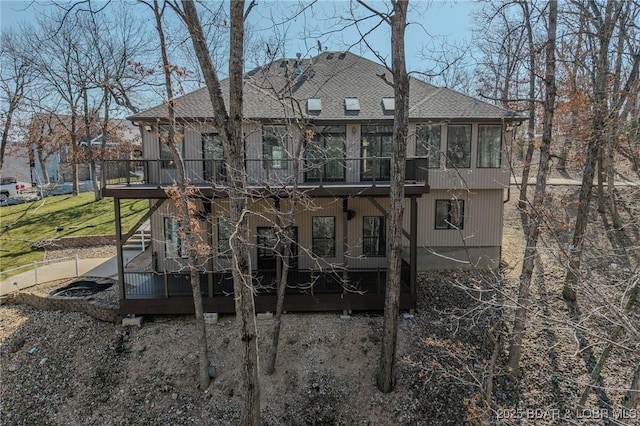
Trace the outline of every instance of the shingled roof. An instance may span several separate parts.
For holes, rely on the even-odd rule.
[[[382,98],[393,98],[393,89],[388,82],[392,80],[391,74],[384,66],[349,52],[325,52],[313,58],[301,60],[299,64],[296,59],[280,59],[246,73],[244,79],[244,115],[246,119],[275,121],[299,116],[300,112],[310,119],[335,121],[352,120],[381,120],[393,118],[393,110],[384,110]],[[480,119],[496,119],[521,120],[520,116],[514,112],[487,103],[447,88],[441,88],[411,77],[410,82],[410,119],[439,120]],[[206,88],[202,88],[176,99],[177,117],[190,120],[204,120],[212,118],[213,112]],[[141,121],[161,119],[167,115],[166,105],[162,104],[133,115],[128,119]],[[359,98],[360,110],[346,111],[345,98]],[[320,98],[321,110],[308,110],[308,98]],[[228,78],[221,82],[225,102],[228,106]]]

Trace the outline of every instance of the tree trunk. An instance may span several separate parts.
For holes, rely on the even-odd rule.
[[[50,182],[50,177],[47,169],[45,160],[43,156],[43,150],[41,145],[37,144],[36,148],[36,152],[38,159],[38,161],[42,170],[43,182],[40,183],[43,185],[48,185]]]
[[[616,2],[608,0],[604,6],[603,17],[592,18],[597,32],[595,41],[599,49],[594,53],[593,64],[593,98],[594,108],[592,133],[589,139],[587,155],[580,192],[578,209],[571,246],[568,251],[568,270],[566,275],[562,293],[564,298],[569,301],[576,301],[576,288],[579,278],[579,271],[581,263],[584,238],[588,222],[588,215],[597,160],[600,156],[600,151],[606,132],[608,112],[607,89],[607,84],[609,76],[609,45],[614,27],[624,2]],[[594,9],[598,7],[594,2],[593,4]]]
[[[630,388],[627,392],[625,396],[623,404],[625,408],[629,410],[633,409],[637,406],[640,399],[640,364],[638,364],[635,369]]]
[[[251,263],[248,246],[250,239],[250,233],[246,212],[247,198],[246,167],[244,162],[243,115],[243,88],[242,84],[244,60],[244,1],[239,0],[230,3],[230,24],[231,28],[229,72],[229,111],[228,115],[223,99],[219,80],[211,59],[206,41],[194,3],[187,0],[183,0],[182,4],[184,11],[182,17],[189,30],[191,38],[208,90],[214,113],[214,124],[220,131],[227,167],[230,222],[234,225],[230,240],[236,311],[236,315],[242,347],[242,364],[241,369],[243,402],[242,425],[260,425],[260,393],[257,338],[257,331],[255,319],[254,291],[251,273]]]
[[[282,249],[282,259],[277,259],[278,262],[282,261],[282,271],[277,290],[277,300],[271,349],[268,360],[266,370],[266,374],[271,375],[275,370],[282,320],[282,315],[286,289],[288,278],[289,266],[291,255],[292,230],[290,226],[285,229],[285,237]]]
[[[543,132],[540,150],[540,162],[537,177],[537,181],[532,208],[529,210],[531,218],[527,227],[527,235],[518,296],[518,302],[513,329],[513,338],[509,350],[509,365],[512,376],[517,376],[519,372],[519,367],[522,351],[522,343],[527,320],[527,314],[530,303],[530,288],[534,265],[537,254],[537,248],[542,211],[546,194],[546,184],[549,166],[550,153],[556,97],[555,59],[557,17],[557,1],[553,0],[549,2],[548,37],[546,49],[545,94]]]
[[[392,1],[394,12],[390,18],[392,29],[391,33],[392,55],[392,67],[396,108],[395,112],[393,130],[393,149],[391,165],[391,177],[389,201],[388,248],[388,264],[384,316],[384,325],[381,352],[376,379],[377,388],[383,392],[391,392],[395,385],[395,359],[397,343],[397,334],[401,285],[402,240],[404,205],[404,192],[406,165],[406,152],[408,131],[409,89],[409,78],[406,70],[404,37],[405,33],[408,1]]]
[[[527,35],[529,55],[529,85],[527,143],[527,148],[523,164],[522,177],[519,198],[519,207],[524,218],[524,210],[527,206],[527,194],[528,182],[535,144],[535,82],[536,78],[535,69],[535,50],[529,5],[526,1],[521,3],[525,19],[525,23],[527,31]]]
[[[5,152],[8,141],[9,132],[11,128],[12,124],[12,120],[14,111],[15,110],[14,103],[12,102],[6,114],[6,119],[3,130],[2,134],[2,138],[0,142],[0,170],[4,163]]]
[[[187,190],[187,180],[181,155],[176,146],[176,139],[175,128],[176,124],[175,109],[171,77],[171,65],[168,58],[162,21],[162,15],[157,0],[154,0],[154,10],[156,22],[156,28],[159,36],[167,96],[168,116],[170,124],[167,141],[166,141],[176,165],[176,180],[178,187],[177,191],[170,193],[180,211],[179,223],[181,233],[187,250],[191,284],[198,334],[199,370],[199,385],[202,390],[207,389],[210,383],[207,341],[204,319],[198,267],[198,256],[195,229],[198,229],[198,221],[194,214],[195,208]]]
[[[79,193],[79,174],[78,165],[79,149],[77,139],[77,126],[76,122],[77,118],[77,115],[74,109],[72,109],[71,124],[71,136],[70,134],[72,153],[71,163],[72,165],[72,195],[76,197]]]
[[[601,371],[615,343],[623,331],[623,327],[622,324],[618,324],[612,332],[609,338],[609,342],[603,351],[598,361],[591,374],[591,384],[586,386],[577,405],[582,408],[587,400],[592,387],[596,385],[600,377]],[[640,277],[633,284],[628,293],[628,297],[621,314],[627,316],[636,303],[640,289]],[[637,381],[636,383],[636,390],[637,388]]]

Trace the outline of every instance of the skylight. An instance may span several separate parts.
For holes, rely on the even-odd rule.
[[[359,99],[356,97],[346,97],[345,100],[345,110],[348,111],[360,111],[360,106]]]
[[[392,97],[383,97],[382,99],[383,109],[386,111],[394,111],[395,109],[395,99]]]
[[[322,103],[320,98],[309,98],[307,103],[307,107],[308,111],[321,111],[322,107]]]

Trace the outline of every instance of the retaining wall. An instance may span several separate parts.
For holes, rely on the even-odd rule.
[[[117,305],[106,305],[99,302],[88,297],[84,298],[72,297],[50,297],[29,293],[20,292],[9,298],[8,303],[23,304],[32,306],[36,308],[50,310],[59,310],[73,312],[82,312],[94,318],[105,322],[120,323],[123,316],[119,313],[119,309]]]

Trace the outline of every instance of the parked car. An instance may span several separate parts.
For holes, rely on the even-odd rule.
[[[21,193],[32,186],[30,183],[18,182],[15,177],[2,177],[0,180],[0,203],[6,201],[10,197]]]

